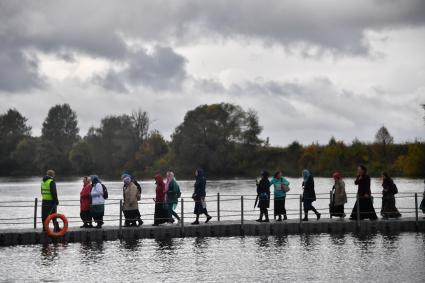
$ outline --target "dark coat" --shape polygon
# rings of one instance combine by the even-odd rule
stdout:
[[[257,189],[258,199],[259,199],[257,207],[260,208],[269,208],[270,204],[270,185],[271,187],[270,181],[266,178],[263,177],[257,185]]]
[[[206,179],[201,171],[198,171],[198,175],[196,179],[196,181],[194,185],[194,198],[198,199],[202,198],[206,196]]]
[[[362,197],[366,195],[366,194],[370,196],[371,196],[371,191],[370,187],[371,183],[371,179],[369,175],[365,175],[360,179],[359,175],[356,179],[354,184],[358,185],[358,193],[357,191],[358,196]]]
[[[307,180],[302,183],[303,189],[304,187],[303,194],[303,199],[306,201],[311,201],[311,202],[316,200],[316,196],[314,186],[314,181],[313,176],[310,176]]]

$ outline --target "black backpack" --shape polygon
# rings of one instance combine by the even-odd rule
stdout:
[[[105,200],[108,199],[108,191],[106,187],[103,183],[101,183],[103,190],[103,197]]]
[[[398,193],[398,189],[395,183],[393,183],[392,186],[392,192],[394,195]]]

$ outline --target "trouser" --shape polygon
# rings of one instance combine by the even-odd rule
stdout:
[[[177,220],[181,220],[180,219],[179,215],[175,212],[175,208],[177,207],[177,203],[169,203],[169,208],[171,215],[175,217]]]
[[[92,216],[94,221],[99,225],[102,225],[103,223],[104,209],[104,205],[102,204],[98,205],[91,205],[90,212]]]
[[[45,230],[44,223],[47,218],[49,215],[57,212],[57,207],[55,202],[54,201],[44,200],[42,202],[42,215],[43,231]],[[59,230],[59,225],[56,219],[53,219],[52,221],[54,226],[54,230],[57,231]]]
[[[81,211],[80,213],[80,217],[84,223],[85,224],[91,224],[92,222],[92,218],[91,214],[89,210],[85,211]]]

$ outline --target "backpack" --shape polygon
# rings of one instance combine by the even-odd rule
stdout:
[[[136,186],[138,190],[139,194],[143,193],[142,192],[142,188],[141,185],[136,181],[138,180],[133,180],[133,182]]]
[[[105,200],[108,199],[108,191],[106,187],[103,183],[101,183],[103,190],[103,197]]]
[[[177,198],[180,198],[181,197],[181,193],[179,185],[176,183],[175,182],[176,188],[176,194]]]
[[[398,193],[398,189],[395,183],[393,183],[392,186],[392,192],[394,195]]]

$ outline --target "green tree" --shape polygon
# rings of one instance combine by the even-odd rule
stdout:
[[[15,150],[12,154],[12,158],[16,163],[17,167],[15,172],[20,175],[24,175],[39,174],[39,169],[36,163],[36,156],[39,149],[40,139],[28,136],[21,139],[17,145]]]
[[[411,177],[425,177],[425,143],[416,142],[408,145],[408,151],[407,155],[403,155],[398,158],[397,162],[397,166],[403,171],[406,176]]]
[[[10,109],[4,114],[0,115],[0,175],[8,175],[13,173],[17,169],[17,165],[15,161],[12,157],[12,154],[15,150],[18,144],[22,139],[30,136],[31,132],[31,127],[27,125],[27,119],[23,116],[15,109]]]
[[[41,140],[40,155],[38,158],[40,166],[43,171],[49,168],[53,168],[62,173],[69,173],[71,169],[71,164],[68,158],[69,153],[73,146],[80,138],[78,135],[79,130],[78,126],[77,115],[67,103],[62,105],[54,105],[49,111],[47,117],[43,123]]]
[[[85,138],[74,145],[69,154],[69,159],[71,162],[74,172],[84,175],[89,175],[96,169],[94,164],[91,150],[89,144]]]
[[[137,166],[137,170],[139,170],[139,175],[148,175],[152,177],[158,167],[163,169],[164,166],[170,166],[170,164],[164,164],[164,162],[157,162],[162,159],[163,159],[168,152],[169,148],[167,143],[161,134],[157,130],[153,130],[149,135],[145,142],[141,145],[135,156]]]
[[[187,113],[182,124],[177,127],[172,137],[172,148],[174,152],[176,165],[183,173],[190,174],[198,165],[206,169],[210,174],[220,176],[229,176],[238,172],[240,151],[242,145],[255,147],[262,142],[257,136],[261,131],[256,114],[252,111],[245,112],[240,106],[224,103],[219,104],[202,105]]]

